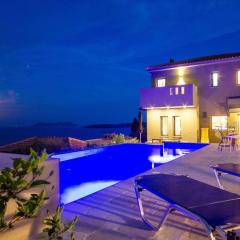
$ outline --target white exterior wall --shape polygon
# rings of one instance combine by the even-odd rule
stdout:
[[[160,125],[160,116],[168,116],[168,136],[169,138],[173,137],[174,126],[173,120],[173,116],[180,116],[181,118],[181,133],[182,141],[195,142],[199,141],[198,140],[199,132],[199,121],[198,112],[197,108],[181,108],[177,109],[159,109],[147,110],[147,135],[148,141],[152,141],[152,139],[157,139],[161,137],[160,132],[161,132]]]

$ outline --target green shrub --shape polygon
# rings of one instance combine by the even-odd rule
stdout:
[[[47,154],[44,150],[39,156],[35,151],[31,149],[29,157],[27,160],[23,158],[17,158],[13,159],[13,165],[11,168],[7,167],[0,171],[0,230],[2,230],[13,227],[15,223],[25,218],[30,218],[36,216],[44,201],[48,199],[44,190],[37,194],[32,194],[27,198],[23,198],[21,195],[24,191],[43,186],[50,184],[47,180],[54,173],[51,171],[46,179],[41,178],[44,171],[44,167],[40,164],[47,159]],[[7,206],[10,200],[14,200],[17,206],[16,212],[7,221],[6,214]]]
[[[139,143],[139,140],[136,138],[127,138],[129,139],[125,139],[125,143]]]
[[[117,141],[118,135],[114,133],[113,135],[112,133],[112,143],[117,143]]]
[[[47,199],[45,190],[42,190],[39,194],[33,193],[28,198],[24,198],[20,195],[25,191],[38,187],[42,187],[49,184],[48,178],[53,175],[53,170],[49,173],[46,179],[41,178],[45,170],[42,164],[47,158],[47,154],[45,150],[40,155],[35,151],[31,149],[30,154],[28,159],[18,158],[13,159],[13,166],[5,168],[0,172],[0,231],[2,231],[13,227],[15,223],[23,219],[35,217],[44,203]],[[70,224],[65,224],[61,218],[63,207],[57,207],[56,211],[53,216],[49,216],[49,210],[47,210],[48,217],[44,219],[43,223],[47,226],[42,230],[48,234],[48,240],[61,240],[63,239],[62,235],[67,232],[70,232],[70,240],[74,240],[73,230],[78,218],[76,217],[72,220]],[[17,206],[16,212],[7,220],[6,213],[7,207],[10,200],[14,200]]]
[[[116,143],[117,144],[126,142],[125,141],[125,139],[123,134],[118,134],[120,135],[116,134],[113,134],[112,137],[112,143]]]
[[[47,226],[43,230],[43,232],[46,232],[49,240],[62,240],[63,238],[64,233],[69,232],[70,232],[70,240],[74,240],[74,233],[73,233],[75,225],[78,220],[78,217],[76,217],[68,224],[66,224],[62,219],[61,221],[62,210],[63,212],[63,207],[57,207],[55,214],[52,216],[47,215],[49,216],[48,217],[44,219],[43,223]],[[48,215],[49,214],[48,210],[47,213]]]
[[[118,137],[117,141],[119,142],[117,143],[124,143],[125,141],[125,139],[123,134],[119,134]]]

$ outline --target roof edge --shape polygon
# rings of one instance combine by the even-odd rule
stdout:
[[[239,57],[240,59],[240,52],[237,52],[233,53],[227,53],[215,55],[198,57],[196,58],[192,58],[184,60],[177,61],[175,62],[167,63],[156,65],[149,66],[145,69],[148,71],[160,70],[169,69],[177,67],[184,66],[188,65],[188,66],[204,64],[208,64],[220,62],[229,61],[229,60],[233,61],[238,59]]]

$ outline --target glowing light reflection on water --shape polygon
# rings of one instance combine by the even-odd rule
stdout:
[[[118,182],[119,181],[97,181],[95,182],[90,182],[81,184],[77,186],[72,186],[65,189],[64,188],[64,192],[61,195],[61,203],[65,203],[64,204],[71,202],[89,195],[105,188],[109,186],[111,186]]]

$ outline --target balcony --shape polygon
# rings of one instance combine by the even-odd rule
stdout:
[[[163,108],[171,108],[192,107],[196,107],[198,99],[197,94],[197,87],[193,84],[188,84],[186,85],[170,86],[155,88],[151,88],[141,89],[140,98],[140,106],[142,109]]]

